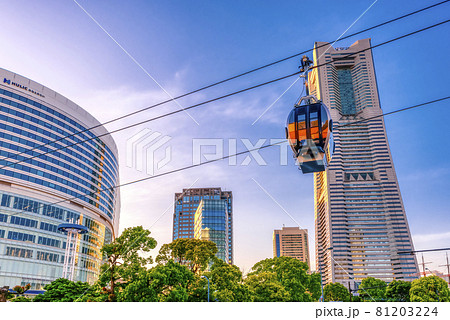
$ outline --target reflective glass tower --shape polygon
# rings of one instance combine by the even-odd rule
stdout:
[[[220,259],[228,263],[230,260],[228,247],[230,248],[228,236],[229,232],[228,227],[228,223],[229,219],[227,210],[228,206],[226,199],[218,200],[201,200],[196,211],[194,221],[194,238],[202,240],[206,240],[214,242],[216,245],[218,250],[216,256]]]
[[[112,240],[118,229],[120,201],[119,191],[111,187],[119,184],[117,150],[115,143],[109,135],[96,137],[107,133],[106,129],[86,111],[56,92],[20,75],[0,69],[0,285],[16,286],[30,283],[33,289],[40,289],[46,284],[62,276],[67,236],[56,228],[64,222],[79,223],[90,230],[78,239],[74,275],[74,280],[93,282],[98,278],[102,256],[100,250],[104,243]],[[91,141],[75,144],[87,138]],[[55,141],[45,147],[40,146]],[[92,131],[86,129],[96,126]],[[62,147],[66,148],[50,153]]]
[[[202,200],[224,200],[227,205],[227,217],[228,259],[228,263],[233,264],[233,222],[232,199],[232,191],[224,191],[220,188],[193,188],[191,189],[183,189],[183,192],[175,194],[173,222],[173,240],[180,238],[194,238],[195,234],[194,225],[195,227],[195,214],[199,205]]]
[[[375,277],[389,282],[394,279],[411,280],[417,277],[417,263],[414,256],[398,255],[399,251],[414,250],[387,138],[383,116],[367,121],[362,120],[383,114],[380,105],[373,60],[371,50],[359,51],[370,48],[370,39],[364,39],[356,42],[348,48],[333,48],[329,43],[315,42],[314,61],[315,65],[327,64],[310,72],[310,92],[320,99],[329,107],[334,124],[335,153],[326,172],[316,173],[314,177],[315,204],[316,252],[316,268],[322,272],[324,282],[340,282],[347,286],[350,281],[352,287],[366,277]]]

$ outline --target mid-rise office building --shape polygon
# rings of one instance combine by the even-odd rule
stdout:
[[[335,152],[327,171],[314,174],[316,246],[316,268],[322,272],[324,283],[339,282],[347,285],[349,281],[352,286],[366,277],[375,277],[389,282],[394,279],[411,280],[418,277],[417,263],[414,256],[397,254],[401,251],[413,250],[413,245],[390,150],[379,100],[374,64],[369,39],[364,39],[356,42],[348,48],[334,48],[328,43],[316,42],[314,52],[314,65],[323,65],[314,69],[309,76],[310,92],[325,103],[330,110],[334,126]]]
[[[216,245],[218,250],[216,256],[220,259],[228,263],[230,262],[229,251],[230,244],[229,243],[229,236],[228,223],[229,219],[228,214],[228,204],[226,199],[218,200],[212,200],[203,199],[200,202],[195,214],[194,223],[194,238],[214,242]]]
[[[282,227],[282,230],[274,230],[273,235],[273,256],[276,257],[286,256],[295,258],[299,260],[308,264],[308,268],[310,268],[309,250],[308,241],[308,231],[305,229],[301,229],[298,227]]]
[[[183,192],[175,194],[175,205],[173,219],[173,240],[180,238],[195,238],[195,214],[199,205],[202,200],[222,200],[226,203],[227,215],[227,234],[228,242],[227,246],[228,263],[233,264],[233,222],[232,199],[232,191],[224,191],[220,188],[193,188],[191,189],[183,189]]]
[[[68,222],[77,222],[90,230],[78,239],[74,280],[93,282],[98,278],[102,261],[101,247],[112,240],[118,231],[120,199],[118,190],[112,187],[119,184],[118,153],[115,143],[104,127],[82,108],[53,90],[15,73],[0,69],[0,241],[0,286],[10,286],[31,284],[33,289],[40,289],[45,285],[62,276],[67,235],[58,230],[58,225]]]

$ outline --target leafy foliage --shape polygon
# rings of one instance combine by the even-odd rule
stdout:
[[[207,286],[207,280],[204,278],[197,275],[194,275],[194,279],[189,287],[189,291],[188,292],[189,296],[188,301],[191,302],[206,302],[208,297]],[[213,292],[210,287],[210,301],[216,301],[213,297]]]
[[[18,285],[14,287],[13,288],[13,289],[16,293],[20,295],[23,294],[31,288],[31,284],[27,284],[26,286],[22,286]]]
[[[257,273],[252,274],[247,277],[245,282],[248,286],[252,297],[252,301],[259,302],[272,302],[270,301],[280,302],[291,301],[291,296],[289,291],[285,289],[283,285],[277,280],[277,275],[273,272],[262,271]]]
[[[211,267],[209,272],[205,274],[209,279],[211,283],[210,291],[213,292],[211,300],[225,302],[251,301],[250,291],[247,285],[243,281],[242,273],[237,266],[228,264],[217,258],[215,258],[215,262]]]
[[[324,300],[328,302],[329,301],[336,301],[349,302],[351,297],[350,298],[350,293],[346,287],[340,283],[330,283],[324,286]]]
[[[237,266],[230,265],[214,256],[218,250],[214,242],[191,239],[178,239],[169,244],[163,245],[156,259],[157,265],[151,268],[147,266],[153,262],[151,256],[143,257],[142,252],[147,253],[156,246],[156,241],[150,236],[150,232],[141,227],[127,228],[113,243],[104,246],[102,250],[108,261],[102,266],[100,279],[92,286],[87,283],[70,281],[66,279],[58,279],[45,286],[45,292],[35,297],[33,301],[41,302],[102,301],[125,301],[132,302],[207,301],[207,277],[210,282],[210,300],[234,302],[241,301],[317,301],[321,294],[320,273],[308,274],[308,265],[291,257],[280,257],[263,260],[255,264],[245,279]],[[412,284],[404,281],[393,281],[388,285],[382,280],[369,277],[363,280],[359,288],[360,297],[352,297],[342,283],[327,284],[324,289],[325,301],[442,301],[450,301],[450,293],[446,282],[438,277],[433,276],[415,280]],[[17,294],[24,294],[31,286],[13,287]],[[31,301],[27,297],[20,296],[10,301]],[[9,295],[5,288],[2,297]]]
[[[386,300],[386,291],[387,283],[382,280],[371,277],[366,277],[368,278],[363,279],[358,291],[359,294],[362,301],[373,301],[380,302]]]
[[[394,281],[390,282],[386,289],[386,295],[387,301],[396,302],[409,302],[410,300],[410,296],[409,292],[411,287],[411,282],[399,280],[392,280]]]
[[[35,302],[67,302],[80,301],[81,296],[82,297],[91,290],[91,286],[87,283],[81,282],[82,281],[74,282],[67,279],[61,278],[52,282],[44,287],[46,291],[42,294],[36,296],[33,300]]]
[[[450,294],[447,283],[446,281],[436,276],[428,276],[418,279],[414,280],[411,285],[410,294],[410,301],[413,302],[450,302]]]
[[[30,302],[33,300],[24,296],[19,296],[9,300],[11,302]]]
[[[194,280],[194,275],[188,268],[170,260],[164,265],[160,264],[155,267],[145,271],[141,271],[134,281],[126,286],[121,294],[119,295],[120,301],[188,301],[189,296],[188,292],[189,286]]]
[[[278,257],[276,258],[262,260],[254,265],[245,282],[248,285],[254,301],[317,301],[321,294],[320,275],[316,273],[310,275],[307,274],[308,268],[307,264],[291,257]]]
[[[141,226],[125,229],[120,236],[115,239],[112,243],[104,245],[101,252],[107,256],[107,263],[102,265],[101,272],[100,283],[105,284],[109,282],[109,292],[108,301],[117,301],[116,285],[122,289],[126,284],[134,281],[136,276],[145,271],[145,266],[153,262],[152,257],[142,257],[139,253],[144,252],[148,252],[156,247],[157,241],[150,236],[150,231],[145,229]],[[120,278],[120,284],[118,281]]]
[[[207,268],[210,262],[212,262],[217,252],[217,247],[215,243],[210,241],[190,238],[179,238],[169,244],[165,244],[162,246],[156,259],[156,263],[162,264],[167,263],[170,259],[189,268],[193,273],[198,275]]]

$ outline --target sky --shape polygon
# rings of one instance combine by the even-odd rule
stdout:
[[[2,3],[0,38],[0,67],[32,79],[66,96],[103,122],[312,48],[315,41],[334,41],[339,38],[429,5],[430,1],[262,1],[184,1],[48,0],[44,1],[19,0]],[[235,263],[246,273],[257,261],[272,257],[272,231],[283,226],[299,226],[309,230],[311,262],[314,270],[314,211],[312,175],[304,175],[296,168],[290,152],[286,162],[280,146],[258,152],[265,164],[253,157],[239,156],[235,164],[226,160],[156,178],[121,188],[120,230],[138,225],[150,229],[159,246],[151,253],[155,257],[160,246],[171,241],[174,193],[190,187],[219,187],[233,192],[234,245]],[[113,134],[118,147],[121,183],[148,177],[152,173],[129,160],[134,155],[126,148],[143,129],[160,134],[168,141],[153,153],[155,163],[162,163],[167,151],[170,156],[163,167],[154,169],[153,175],[193,164],[195,143],[219,143],[225,155],[234,150],[241,151],[272,139],[283,139],[286,118],[303,89],[300,81],[292,77],[285,80]],[[385,122],[392,155],[414,243],[416,250],[450,247],[449,181],[450,175],[448,124],[450,110],[448,101],[385,117]],[[449,96],[449,48],[447,42],[450,24],[441,26],[374,49],[373,54],[382,110],[386,112]],[[110,131],[208,100],[298,71],[299,59],[295,58],[227,83],[160,106],[106,126]],[[374,45],[448,19],[450,3],[414,16],[339,42],[334,46],[345,47],[359,39],[371,38]],[[445,253],[437,252],[424,255],[430,269],[444,271]],[[139,152],[134,154],[145,167],[151,157]],[[211,153],[215,148],[203,147],[203,153]]]

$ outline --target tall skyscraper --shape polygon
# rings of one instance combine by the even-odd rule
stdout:
[[[76,222],[86,227],[89,231],[77,240],[77,257],[73,280],[93,282],[98,279],[103,256],[101,250],[103,244],[111,241],[118,231],[120,201],[119,191],[111,187],[119,184],[118,151],[113,139],[99,122],[79,106],[53,90],[15,73],[0,69],[0,220],[0,287],[4,285],[12,286],[30,283],[33,289],[40,289],[47,284],[62,276],[67,235],[58,230],[58,225],[68,222]],[[77,144],[86,138],[91,140]],[[64,148],[54,152],[48,151]]]
[[[194,223],[194,238],[202,240],[206,240],[214,242],[216,245],[218,250],[216,254],[217,257],[228,263],[230,262],[229,251],[229,247],[230,247],[228,235],[229,235],[228,224],[229,219],[228,214],[228,204],[226,199],[216,200],[212,200],[202,199],[200,202],[195,214]]]
[[[227,205],[227,217],[228,257],[228,263],[233,264],[233,225],[232,202],[232,191],[222,191],[221,188],[193,188],[191,189],[183,189],[183,192],[175,194],[175,205],[173,219],[173,240],[180,238],[194,238],[195,234],[195,214],[199,205],[202,200],[224,200]]]
[[[329,107],[334,124],[335,152],[327,171],[314,174],[316,246],[316,268],[322,272],[324,282],[351,283],[352,287],[366,277],[373,277],[388,281],[395,279],[410,280],[417,278],[417,262],[414,256],[397,254],[401,251],[414,250],[407,220],[390,151],[383,116],[363,122],[362,120],[383,114],[380,105],[373,60],[371,50],[361,51],[370,47],[370,39],[364,39],[356,42],[348,48],[334,48],[328,43],[316,42],[314,52],[314,65],[329,64],[314,69],[310,74],[310,92]],[[357,52],[351,56],[346,55]]]
[[[308,264],[308,269],[310,266],[309,252],[308,237],[308,231],[305,229],[301,229],[298,227],[282,227],[282,230],[274,230],[273,235],[273,256],[275,257],[286,256],[295,258],[299,260]]]

